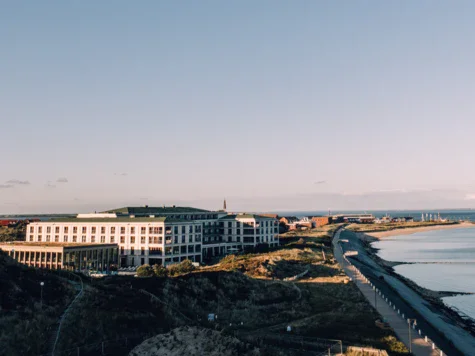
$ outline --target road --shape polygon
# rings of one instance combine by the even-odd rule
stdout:
[[[389,287],[383,288],[384,282],[379,279],[376,274],[383,274],[386,280],[386,272],[372,260],[368,262],[369,266],[362,270],[364,275],[369,274],[365,277],[357,274],[357,269],[344,258],[343,252],[352,251],[357,251],[359,259],[367,255],[360,243],[354,240],[359,238],[354,234],[344,229],[337,232],[333,240],[334,256],[347,275],[354,279],[357,286],[373,307],[376,305],[377,310],[390,325],[400,340],[409,348],[411,347],[414,355],[419,356],[439,356],[441,352],[432,348],[432,343],[426,342],[424,338],[418,334],[422,319],[417,317],[409,306],[402,302],[401,298],[396,297]],[[411,328],[411,344],[409,341],[409,326],[406,318],[417,319],[418,323],[415,329]],[[373,289],[370,282],[373,283],[392,304],[391,306],[378,294]],[[444,349],[445,354],[452,356],[461,354],[451,349]],[[347,242],[343,242],[339,241],[342,235]],[[395,310],[393,302],[396,306]],[[340,247],[340,244],[345,247]]]

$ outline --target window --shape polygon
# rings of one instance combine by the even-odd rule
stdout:
[[[189,243],[193,242],[193,235],[189,235],[188,237],[188,241]]]
[[[47,228],[47,232],[46,230],[47,233],[51,233],[51,228],[49,225]]]
[[[144,234],[146,233],[146,227],[141,227],[141,233]]]
[[[58,225],[56,228],[55,226],[55,232],[57,235],[60,231],[60,229]]]
[[[41,225],[38,229],[38,231],[41,235],[42,231],[42,229]]]
[[[59,242],[59,235],[55,235],[55,242]]]
[[[134,255],[134,247],[131,247],[131,251],[130,249],[131,252],[131,255]]]
[[[163,227],[159,227],[159,234],[163,234]]]
[[[101,243],[105,243],[105,236],[101,236]]]
[[[146,243],[146,237],[145,236],[141,236],[141,243],[144,244]]]
[[[82,242],[85,243],[86,241],[86,237],[84,234],[82,237]]]
[[[175,236],[174,239],[174,243],[177,244],[178,244],[178,236]]]
[[[63,242],[68,242],[68,237],[69,236],[65,235],[63,237]]]
[[[131,227],[131,233],[134,234],[135,234],[135,227]]]
[[[112,236],[110,238],[110,243],[115,243],[115,238],[116,237]],[[105,236],[103,236],[104,238],[104,243],[105,241]],[[102,236],[101,239],[102,241]]]
[[[67,234],[69,230],[69,227],[64,227],[64,233],[66,233]]]
[[[182,244],[186,243],[185,236],[186,235],[182,235],[181,242]]]
[[[111,227],[110,229],[110,233],[113,234],[115,234],[115,227]]]
[[[123,234],[125,234],[125,227],[121,227],[120,229],[120,233]]]
[[[77,242],[77,236],[75,235],[73,235],[73,242]]]
[[[77,227],[73,227],[73,233],[77,233],[78,228]]]
[[[30,229],[30,233],[33,233],[34,231],[34,227],[31,226]]]
[[[135,236],[131,236],[130,238],[130,242],[131,244],[135,244]]]
[[[96,227],[92,227],[91,230],[92,230],[91,233],[94,234],[96,233]]]
[[[106,232],[106,228],[105,227],[101,227],[101,234],[105,234]]]
[[[193,225],[190,225],[188,231],[190,233],[194,232],[193,231]]]
[[[175,226],[174,229],[174,234],[178,234],[178,226]]]
[[[87,233],[87,227],[83,226],[82,228],[82,232],[83,234]]]
[[[33,236],[30,236],[29,239],[29,241],[33,241]]]
[[[125,236],[121,236],[120,239],[120,243],[125,243]]]
[[[50,242],[50,235],[46,235],[46,242]]]
[[[42,241],[42,235],[38,235],[38,240],[36,241]]]
[[[95,236],[91,236],[91,243],[95,243]]]
[[[120,254],[123,255],[124,255],[124,247],[120,247]]]
[[[181,233],[184,234],[185,234],[185,228],[187,227],[183,226],[181,228]]]
[[[145,249],[143,246],[141,249],[141,255],[145,255]]]

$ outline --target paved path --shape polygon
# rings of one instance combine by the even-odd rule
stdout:
[[[361,275],[357,274],[357,269],[346,260],[343,255],[342,250],[338,242],[341,230],[339,230],[335,235],[333,242],[334,256],[347,275],[353,279],[360,290],[373,307],[375,306],[375,292],[369,282]],[[403,319],[401,315],[398,314],[398,309],[394,310],[382,297],[376,294],[376,309],[391,326],[399,339],[409,348],[409,326],[407,320]],[[432,344],[430,344],[417,334],[417,329],[411,329],[411,337],[412,341],[411,345],[413,354],[416,356],[441,356],[440,351],[432,350]]]

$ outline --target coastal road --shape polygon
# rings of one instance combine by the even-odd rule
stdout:
[[[376,294],[376,301],[375,298],[375,292],[369,283],[360,276],[356,274],[356,268],[348,263],[343,256],[342,250],[339,243],[341,233],[345,229],[341,229],[335,235],[333,242],[334,256],[347,275],[354,279],[357,286],[373,307],[375,307],[375,301],[376,303],[376,309],[390,325],[400,340],[409,348],[409,327],[407,321],[398,314],[398,309],[394,310],[382,297]],[[411,329],[411,344],[413,354],[417,356],[440,356],[440,351],[432,350],[432,345],[426,342],[423,338],[418,335],[417,330]]]

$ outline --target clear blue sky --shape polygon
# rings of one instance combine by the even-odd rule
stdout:
[[[231,210],[311,209],[348,208],[346,196],[362,209],[387,208],[475,207],[475,48],[474,1],[266,1],[3,1],[0,7],[0,116],[1,124],[0,212],[86,211],[119,205],[186,203],[209,208],[219,208],[224,195]]]

